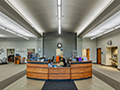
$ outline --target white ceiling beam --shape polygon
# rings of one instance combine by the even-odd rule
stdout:
[[[110,17],[115,13],[119,11],[120,5],[120,0],[114,0],[114,2],[109,6],[108,7],[108,8],[103,11],[90,25],[83,31],[81,31],[83,32],[79,34],[78,37],[82,37],[91,31],[97,26],[101,23],[106,20]]]
[[[16,12],[3,0],[1,0],[0,3],[0,11],[4,13],[4,14],[8,16],[16,22],[25,28],[30,32],[36,36],[38,37],[42,37],[42,35],[40,34],[30,25]]]

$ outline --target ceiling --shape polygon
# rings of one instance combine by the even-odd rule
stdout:
[[[17,36],[15,36],[15,35],[5,31],[0,29],[0,38],[14,38],[12,37],[17,38]]]
[[[1,12],[0,13],[0,26],[2,26],[3,28],[0,27],[0,30],[3,31],[5,31],[2,33],[6,35],[5,36],[9,37],[7,36],[9,36],[8,32],[6,29],[8,29],[12,32],[9,32],[10,33],[14,33],[16,34],[12,34],[13,37],[16,37],[18,33],[19,34],[22,34],[23,36],[30,37],[35,37],[35,35],[34,35],[24,28],[10,18],[6,15]],[[4,36],[4,35],[1,35],[1,37]],[[6,30],[6,33],[4,33],[5,32]],[[11,37],[11,34],[10,36]],[[5,29],[4,29],[4,28],[5,28]]]
[[[32,31],[36,30],[38,34],[39,33],[41,36],[41,33],[46,32],[57,32],[58,30],[57,12],[57,0],[4,0],[4,2],[8,7],[7,7],[4,6],[0,5],[7,10],[8,8],[9,7],[12,7],[13,11],[15,11],[19,16],[23,18],[14,18],[18,16],[15,15],[14,17],[11,16],[14,21],[15,19],[17,23],[24,26],[24,28],[29,27],[28,32],[29,30],[32,34]],[[69,32],[75,32],[79,35],[95,20],[107,9],[105,8],[109,8],[110,5],[116,1],[112,0],[62,0],[62,16],[63,14],[62,21],[62,30],[60,31]],[[19,22],[23,19],[25,22],[21,23]],[[26,23],[26,21],[29,24],[28,26]],[[10,13],[12,12],[7,11]],[[93,26],[92,24],[91,28]],[[33,34],[35,35],[34,32]],[[119,0],[115,0],[117,1]],[[31,32],[30,30],[31,28]]]

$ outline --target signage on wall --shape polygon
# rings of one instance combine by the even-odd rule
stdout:
[[[1,47],[0,52],[4,52],[4,49],[2,48]]]
[[[25,52],[25,49],[16,49],[16,52]]]
[[[110,40],[106,43],[109,45],[112,45],[112,40]]]
[[[0,50],[0,54],[4,52],[4,49],[2,47]]]

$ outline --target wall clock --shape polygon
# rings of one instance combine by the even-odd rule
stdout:
[[[62,43],[58,43],[57,46],[59,48],[61,48],[63,46]]]

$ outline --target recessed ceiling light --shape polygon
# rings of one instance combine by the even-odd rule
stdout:
[[[61,34],[61,20],[62,12],[61,14],[62,10],[62,0],[57,0],[58,5],[57,6],[58,11],[57,9],[58,17],[58,34]]]
[[[61,19],[58,19],[58,26],[61,26]]]

